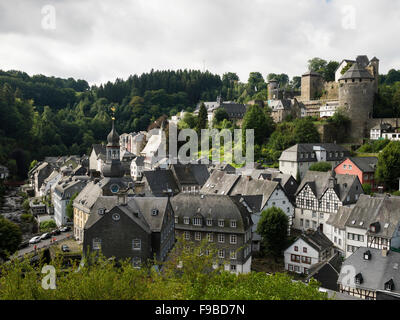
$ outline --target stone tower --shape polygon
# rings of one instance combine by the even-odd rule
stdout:
[[[106,154],[106,160],[102,167],[102,173],[104,177],[123,177],[124,173],[120,159],[120,148],[119,135],[115,129],[114,122],[114,117],[112,120],[112,128],[110,132],[107,137]]]
[[[343,109],[351,119],[350,137],[353,142],[360,142],[363,138],[367,136],[367,122],[372,117],[374,98],[376,90],[376,79],[374,75],[372,75],[368,69],[368,65],[364,67],[364,63],[355,62],[343,76],[339,80],[339,108]]]
[[[274,78],[275,79],[271,79],[268,83],[268,100],[275,100],[279,99],[279,85],[278,81]]]
[[[301,100],[304,101],[308,101],[318,99],[322,93],[323,87],[323,80],[322,76],[318,73],[316,72],[310,71],[302,75],[301,82]]]

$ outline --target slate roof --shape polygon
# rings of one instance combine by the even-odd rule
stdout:
[[[283,110],[287,110],[291,108],[292,104],[291,100],[289,99],[282,99],[278,100],[270,100],[268,103],[269,107],[273,110],[271,111]]]
[[[336,291],[338,288],[337,282],[339,277],[340,272],[342,263],[342,258],[339,253],[337,253],[331,257],[328,261],[323,261],[312,265],[308,271],[307,281],[308,279],[313,278],[321,283],[321,287],[332,290]]]
[[[296,192],[297,196],[305,186],[305,185],[309,185],[313,191],[318,200],[321,198],[329,187],[330,179],[332,176],[332,171],[325,172],[311,171],[307,171]],[[358,182],[358,177],[354,175],[334,174],[336,181],[334,189],[339,198],[342,203],[347,203],[347,196],[351,194],[353,184]]]
[[[378,158],[376,157],[349,157],[351,158],[347,158],[352,162],[363,172],[368,173],[375,172],[376,164],[377,166]],[[337,167],[341,165],[341,163],[337,166]]]
[[[387,256],[382,256],[382,250],[371,248],[360,247],[349,257],[343,263],[342,269],[349,266],[355,268],[355,274],[361,273],[363,281],[360,285],[355,285],[355,287],[373,291],[385,289],[385,283],[392,279],[394,283],[394,289],[392,292],[400,293],[400,272],[399,268],[400,264],[400,253],[392,251],[389,251]],[[371,260],[364,260],[364,253],[369,250],[371,254]],[[338,283],[341,283],[343,279],[348,273],[344,272],[339,275]]]
[[[330,216],[326,223],[334,227],[344,230],[345,228],[346,223],[350,216],[352,208],[350,207],[344,206],[340,206],[336,214],[330,214]]]
[[[188,185],[186,184],[203,186],[205,182],[206,182],[210,175],[208,171],[207,166],[203,164],[175,164],[171,165],[171,171],[173,171],[178,183],[182,185]]]
[[[229,102],[223,102],[220,107],[224,108],[226,112],[227,112],[229,116],[233,113],[234,114],[238,114],[243,115],[246,111],[246,105],[232,102],[228,103]]]
[[[216,195],[208,194],[204,195],[196,194],[180,193],[172,198],[171,201],[172,208],[176,216],[181,217],[188,217],[190,218],[202,216],[204,218],[212,218],[213,220],[224,219],[225,221],[232,220],[237,220],[237,227],[234,228],[235,232],[242,233],[246,231],[252,224],[251,216],[243,204],[240,203],[237,197],[232,197],[224,195]],[[190,225],[185,225],[185,229],[193,228],[198,229],[198,227]],[[230,229],[230,224],[225,224],[224,230]],[[220,232],[223,230],[219,227],[214,227]]]
[[[306,157],[301,158],[301,153],[305,154],[306,153],[310,154],[315,152],[313,149],[314,146],[319,147],[323,147],[326,151],[326,161],[335,161],[350,156],[350,152],[342,146],[332,143],[320,143],[316,144],[310,143],[306,143],[304,144],[297,144],[283,151],[279,159],[285,161],[308,162],[317,162],[317,157],[316,159],[315,155],[313,159],[310,155],[307,159]],[[338,157],[334,157],[336,152],[338,153]],[[340,157],[340,153],[343,153],[343,157]],[[330,153],[332,153],[332,157],[330,157]]]
[[[160,232],[162,228],[162,223],[166,212],[168,208],[168,198],[164,197],[157,198],[153,197],[135,197],[127,202],[127,208],[132,211],[133,210],[139,209],[139,211],[143,216],[150,228],[152,232]],[[158,215],[153,215],[152,213],[153,209],[158,210]]]
[[[105,156],[106,154],[106,147],[104,145],[100,144],[93,144],[93,149],[96,155],[99,156],[101,154]]]
[[[227,172],[218,170],[214,170],[209,178],[203,186],[200,192],[206,194],[228,194],[231,190],[233,186],[240,176],[233,174],[228,174]]]
[[[320,231],[320,229],[312,230],[310,229],[298,236],[312,247],[318,252],[321,252],[328,248],[333,247],[333,244],[325,234]]]
[[[135,162],[137,166],[142,167],[144,166],[144,162],[145,158],[144,156],[137,156],[136,158],[131,161],[134,161]]]
[[[171,170],[156,170],[152,171],[144,171],[143,174],[150,192],[157,197],[168,196],[164,193],[168,189],[172,189],[173,193],[175,194],[179,192],[179,188],[176,182],[173,174]]]
[[[374,79],[374,78],[370,73],[369,71],[368,71],[358,63],[356,62],[339,78],[339,80],[354,79]]]
[[[86,185],[75,199],[73,205],[75,207],[87,213],[89,213],[94,204],[99,196],[102,194],[102,190],[100,186],[99,187],[99,182],[91,181]]]

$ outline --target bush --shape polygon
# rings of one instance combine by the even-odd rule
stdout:
[[[327,172],[331,170],[332,170],[332,165],[330,163],[324,162],[317,162],[309,167],[309,170],[312,171]]]
[[[48,220],[40,223],[40,232],[46,232],[50,231],[55,228],[57,227],[57,226],[54,220]]]
[[[34,216],[31,214],[22,214],[21,217],[22,221],[28,223],[33,222],[34,220]]]
[[[372,189],[371,184],[367,183],[364,183],[363,185],[362,183],[362,187],[365,194],[370,195],[371,195],[372,191]]]

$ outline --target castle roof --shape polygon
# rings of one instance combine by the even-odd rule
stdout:
[[[319,73],[314,71],[309,71],[305,73],[301,76],[316,76],[321,77],[323,76]]]
[[[356,79],[374,79],[374,77],[364,68],[358,63],[356,62],[349,68],[343,76],[339,78],[339,80]]]

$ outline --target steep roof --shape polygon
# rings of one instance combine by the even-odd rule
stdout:
[[[353,79],[374,79],[370,72],[369,72],[363,67],[358,63],[356,62],[357,63],[353,63],[353,65],[338,79],[340,80]]]
[[[228,194],[231,190],[233,186],[239,178],[239,176],[234,174],[230,174],[224,171],[214,170],[209,178],[203,186],[200,192],[206,194]]]
[[[375,172],[376,164],[377,166],[378,158],[376,157],[349,157],[351,158],[347,158],[352,162],[363,172]],[[342,164],[340,163],[338,166],[339,166]]]
[[[346,267],[350,266],[355,269],[355,274],[361,273],[363,281],[360,285],[354,285],[359,288],[370,290],[384,290],[386,282],[393,280],[394,285],[394,289],[392,292],[400,293],[400,272],[399,268],[400,264],[400,253],[392,251],[388,252],[387,256],[383,256],[382,251],[378,249],[361,247],[345,260],[342,266],[342,270]],[[364,254],[367,250],[371,253],[371,260],[364,260]],[[342,283],[344,277],[349,273],[344,272],[339,275],[338,283]]]
[[[164,197],[154,198],[156,197],[135,197],[128,202],[127,207],[129,210],[133,211],[138,208],[140,213],[141,213],[149,226],[152,232],[160,232],[162,228],[162,224],[164,219],[165,214],[168,208],[168,198]],[[158,210],[156,215],[153,214],[153,210]]]
[[[100,144],[93,144],[93,149],[96,155],[99,156],[101,154],[105,156],[106,154],[106,147],[104,145]]]
[[[317,251],[320,252],[328,248],[333,246],[333,244],[325,234],[320,231],[320,229],[314,230],[310,229],[303,233],[299,237],[307,243]]]
[[[179,193],[179,188],[176,182],[171,170],[155,170],[153,171],[143,171],[143,175],[147,183],[149,190],[154,196],[159,197],[166,196],[165,191],[171,189],[174,194]]]
[[[350,155],[349,151],[343,147],[339,145],[332,143],[306,143],[302,144],[297,144],[283,151],[279,159],[285,161],[310,162],[317,162],[316,156],[312,157],[305,158],[305,157],[301,158],[301,154],[308,153],[308,154],[315,153],[314,147],[322,147],[326,152],[326,160],[331,161],[345,158],[345,157]],[[334,157],[336,152],[338,153],[338,157]],[[343,157],[340,156],[340,153],[343,153]],[[329,154],[332,153],[332,156]]]
[[[327,224],[328,224],[334,227],[344,230],[345,228],[346,223],[348,220],[350,216],[352,208],[350,207],[344,206],[340,206],[336,214],[331,214],[328,220],[327,219]]]
[[[245,232],[252,224],[251,216],[243,204],[240,203],[238,198],[225,195],[202,194],[196,194],[180,193],[172,198],[171,201],[172,208],[176,216],[193,218],[194,217],[202,216],[204,218],[211,218],[214,220],[222,219],[227,220],[237,220],[237,227],[235,228],[235,232]],[[191,228],[191,225],[185,226],[185,228]],[[230,224],[225,227],[229,228]]]
[[[206,164],[192,164],[175,164],[171,165],[171,169],[174,173],[177,179],[178,183],[183,184],[189,184],[203,186],[205,182],[206,182],[210,175],[207,168]]]

